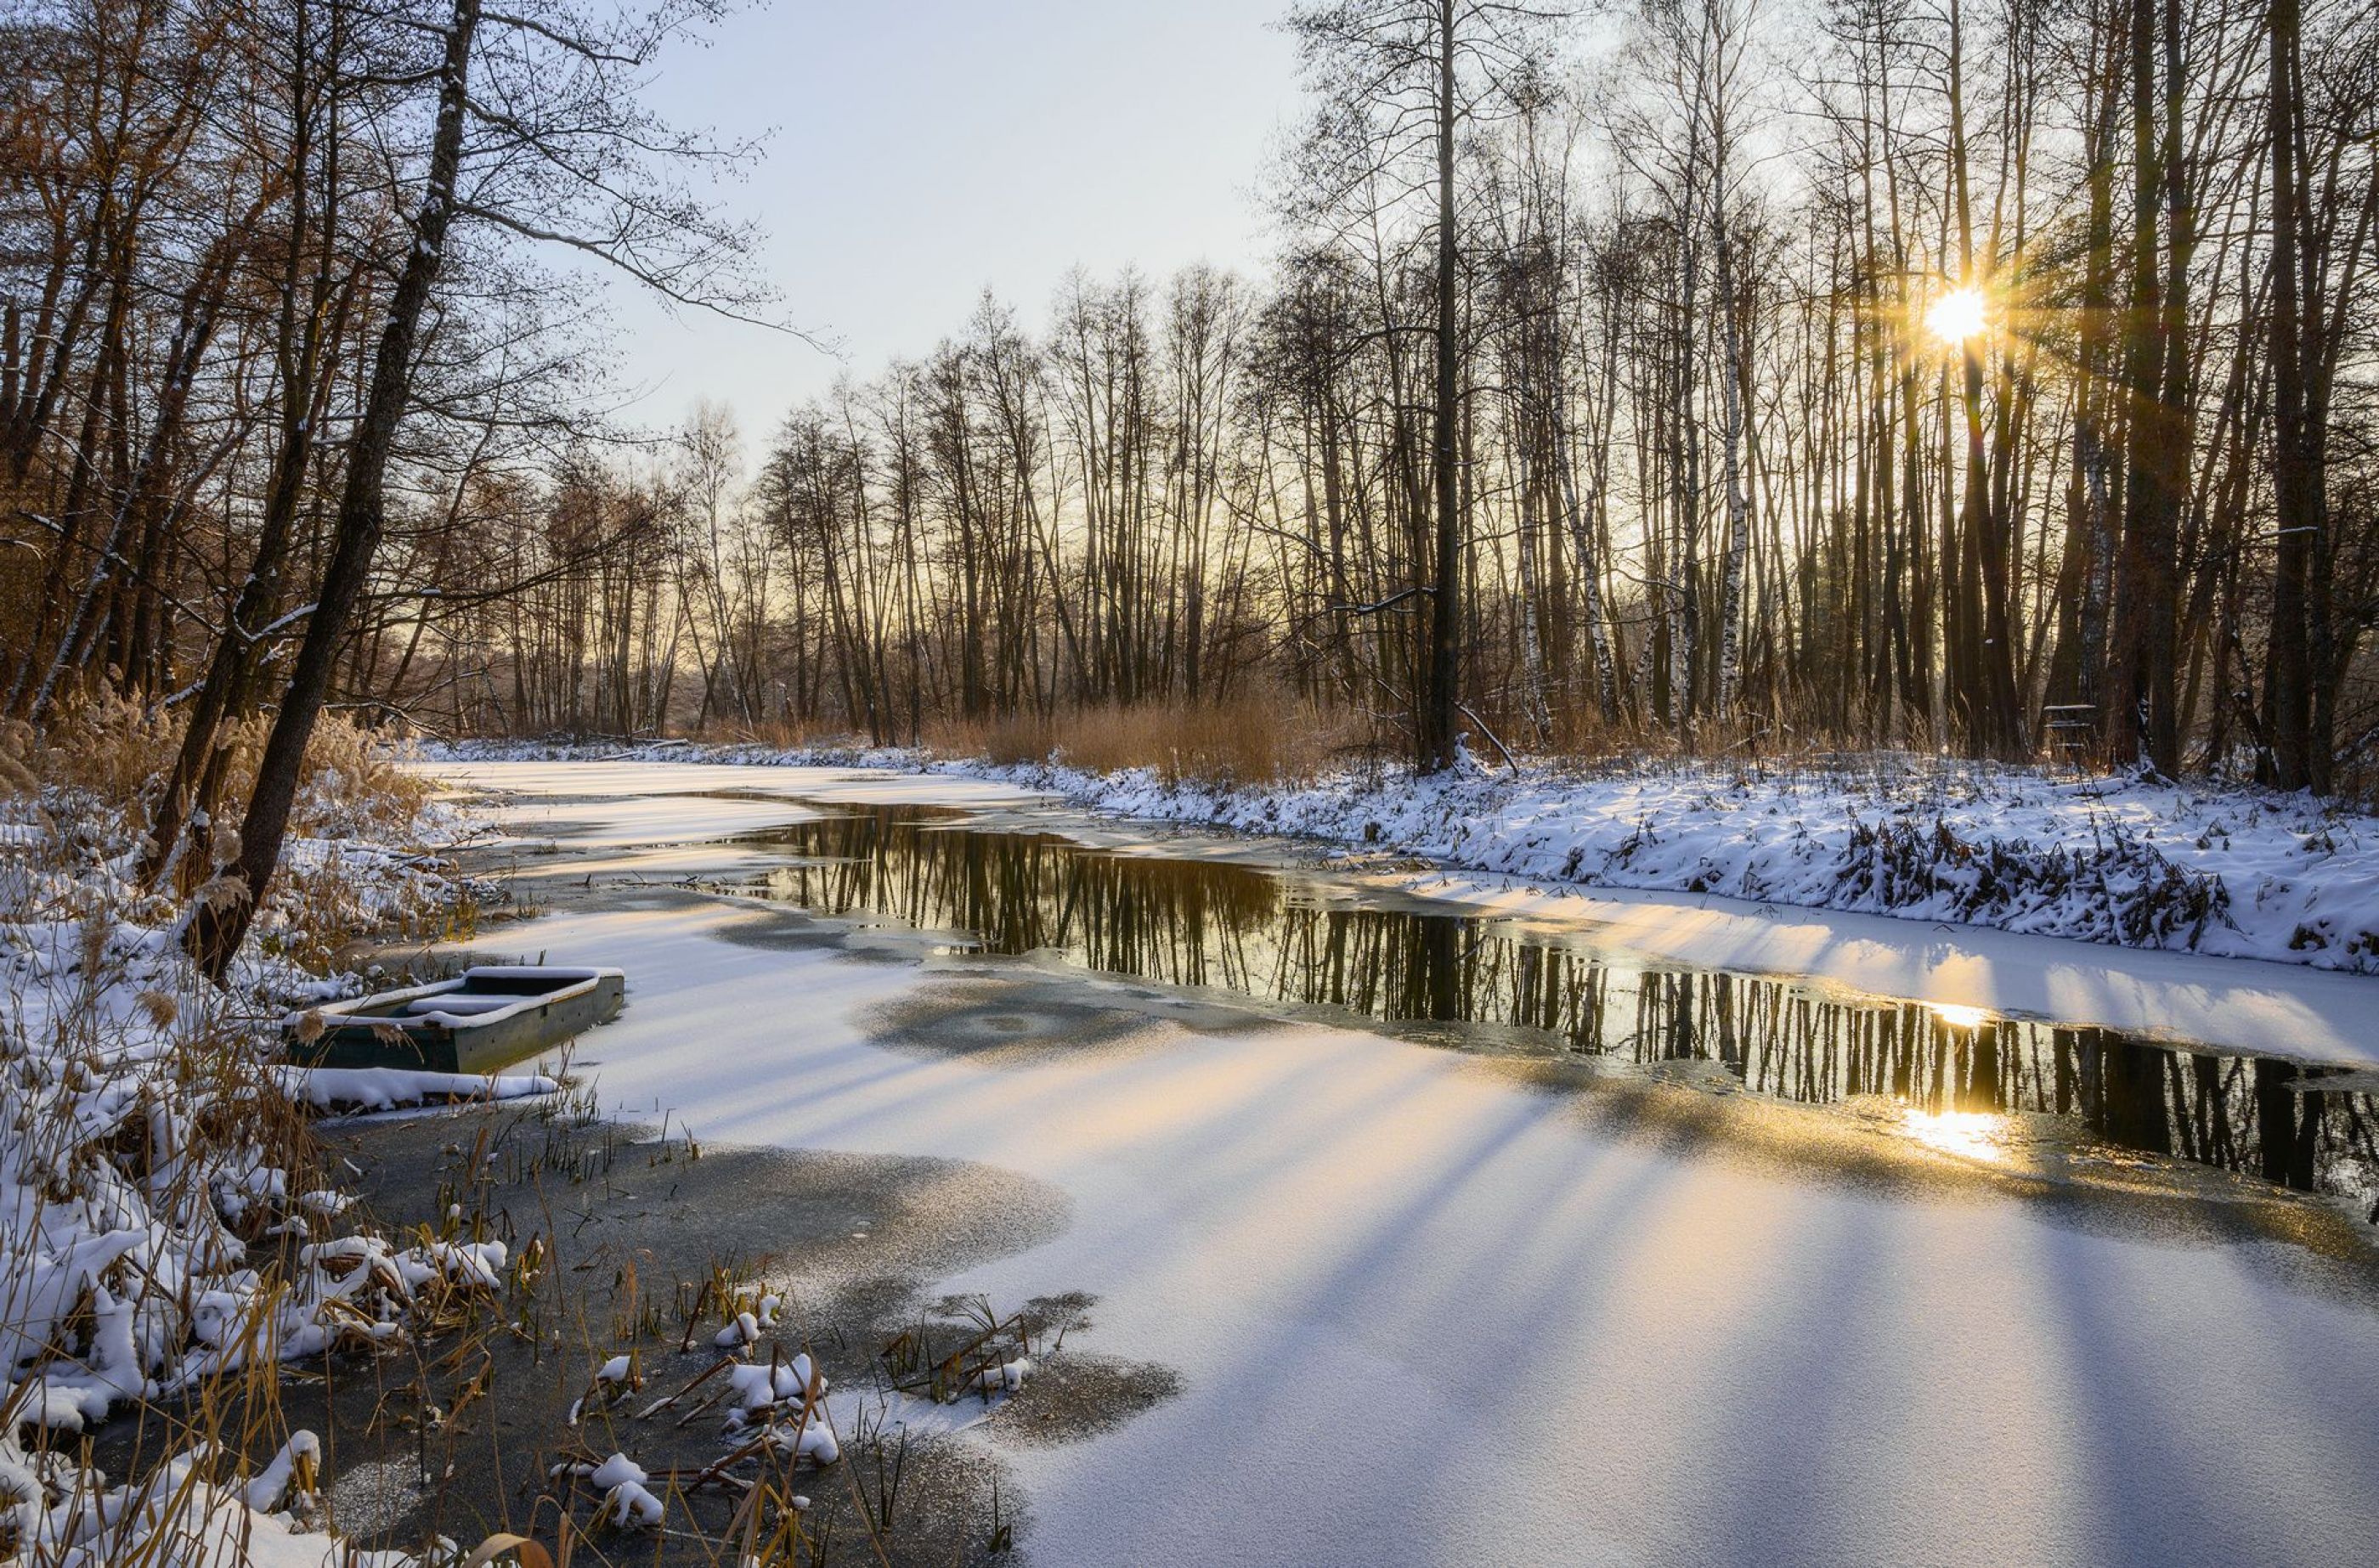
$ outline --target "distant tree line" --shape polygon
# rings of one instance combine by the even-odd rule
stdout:
[[[1291,12],[1311,111],[1265,178],[1285,237],[1268,275],[1069,276],[1035,324],[990,296],[937,347],[797,408],[747,452],[728,413],[706,405],[668,440],[634,442],[589,420],[581,341],[512,239],[562,234],[681,297],[716,293],[739,240],[671,191],[542,216],[545,204],[696,150],[619,120],[553,155],[474,90],[463,151],[505,192],[453,198],[483,235],[441,275],[389,448],[389,524],[323,653],[323,697],[443,731],[736,734],[788,726],[907,742],[948,722],[1277,693],[1352,717],[1382,746],[1434,767],[1458,747],[1893,745],[2224,772],[2286,787],[2369,788],[2379,727],[2369,630],[2379,612],[2379,412],[2371,269],[2379,257],[2379,12],[2296,0],[1634,0],[1581,12],[1492,0],[1319,0]],[[305,605],[332,569],[373,352],[418,234],[436,71],[418,18],[320,0],[277,0],[280,27],[128,0],[84,0],[40,18],[41,84],[15,83],[0,196],[5,234],[8,706],[21,715],[103,687],[206,712],[280,703]],[[530,28],[502,47],[600,63]]]

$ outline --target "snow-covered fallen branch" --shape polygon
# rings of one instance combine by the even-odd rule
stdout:
[[[325,1110],[376,1112],[435,1103],[500,1101],[556,1092],[556,1080],[537,1073],[481,1076],[392,1067],[356,1068],[283,1067],[274,1070],[283,1088],[292,1100]]]

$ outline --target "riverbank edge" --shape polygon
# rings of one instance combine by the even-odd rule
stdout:
[[[1347,769],[1306,782],[1230,783],[1165,777],[1153,767],[1095,775],[1053,762],[1013,764],[849,743],[794,747],[668,741],[625,744],[467,740],[418,746],[420,762],[621,762],[837,767],[947,776],[1043,790],[1097,814],[1294,838],[1336,850],[1419,858],[1446,872],[1485,874],[1564,889],[1721,896],[1747,902],[2055,937],[2121,948],[2256,959],[2355,974],[2379,973],[2379,817],[2310,796],[1889,754],[1723,765],[1671,761],[1463,769],[1430,778],[1390,767]]]

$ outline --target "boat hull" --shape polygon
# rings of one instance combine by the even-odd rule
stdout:
[[[293,1015],[283,1026],[287,1060],[306,1067],[388,1067],[482,1076],[531,1058],[616,1017],[624,1004],[624,974],[619,970],[482,966],[454,981],[355,999]]]

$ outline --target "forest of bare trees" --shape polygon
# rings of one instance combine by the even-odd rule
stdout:
[[[234,836],[207,838],[218,894],[203,901],[187,941],[211,975],[227,965],[276,866],[308,740],[321,712],[448,678],[414,660],[423,635],[456,605],[511,590],[455,553],[482,479],[534,462],[574,428],[576,341],[541,305],[539,252],[557,248],[594,258],[672,297],[732,310],[752,297],[737,271],[746,236],[710,219],[678,181],[685,165],[734,155],[661,125],[639,104],[640,76],[659,43],[706,18],[698,5],[591,21],[560,7],[489,12],[478,0],[366,6],[346,0],[72,0],[11,6],[1,35],[10,65],[0,106],[0,422],[6,451],[8,718],[72,723],[74,705],[106,696],[169,709],[179,722],[179,757],[149,809],[152,845],[139,872],[151,881],[176,870],[218,805],[238,722],[269,716],[261,759]]]
[[[2217,772],[2291,788],[2368,790],[2379,718],[2368,632],[2379,611],[2379,14],[2332,0],[1631,0],[1572,9],[1476,0],[1316,0],[1292,11],[1310,108],[1262,176],[1280,240],[1266,274],[1069,275],[1027,311],[990,296],[922,356],[856,376],[748,436],[712,404],[659,438],[601,422],[588,332],[544,270],[592,257],[693,308],[755,311],[743,234],[713,219],[673,171],[735,154],[662,127],[636,106],[649,50],[705,15],[674,7],[593,29],[564,11],[500,14],[473,0],[40,0],[9,7],[0,115],[0,678],[9,716],[38,720],[108,694],[187,715],[159,856],[208,808],[216,734],[235,716],[267,711],[293,746],[324,706],[440,734],[837,731],[906,742],[949,725],[1100,706],[1296,698],[1427,766],[1487,743],[1515,751],[1871,744]]]

